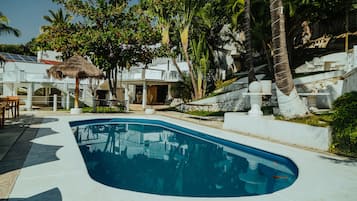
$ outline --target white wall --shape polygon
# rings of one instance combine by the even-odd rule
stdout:
[[[343,93],[345,93],[353,91],[357,91],[357,68],[356,68],[352,70],[344,76],[343,85]]]
[[[328,150],[331,144],[331,132],[329,128],[309,126],[309,125],[294,123],[285,121],[281,121],[272,119],[267,119],[263,117],[255,117],[249,116],[243,113],[234,113],[225,113],[224,117],[224,121],[223,128],[236,131],[254,135],[257,136],[275,140],[285,143],[294,144],[305,147],[326,151]]]
[[[6,62],[5,67],[5,72],[12,71],[22,70],[26,72],[27,73],[40,73],[47,74],[45,71],[53,65],[35,63],[31,63],[13,62]]]
[[[46,50],[48,51],[38,51],[37,54],[37,61],[40,62],[44,60],[47,61],[56,61],[61,62],[60,56],[63,54],[55,51],[50,51]]]

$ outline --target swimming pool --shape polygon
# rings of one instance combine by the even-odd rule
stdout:
[[[251,147],[222,139],[160,120],[116,118],[96,119],[69,122],[73,131],[86,165],[89,174],[94,180],[109,186],[133,191],[164,195],[199,197],[231,197],[257,195],[272,193],[290,186],[296,179],[298,175],[298,170],[296,166],[290,159]]]

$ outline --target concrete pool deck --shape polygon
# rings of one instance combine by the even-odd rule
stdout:
[[[207,123],[216,128],[199,125],[208,122],[200,121],[189,122],[178,119],[183,117],[172,118],[160,115],[129,114],[101,115],[85,114],[78,116],[71,116],[64,113],[28,113],[32,124],[27,124],[28,128],[17,140],[21,142],[22,136],[32,140],[23,140],[27,145],[31,144],[25,162],[21,165],[3,170],[1,174],[12,174],[15,170],[18,176],[9,196],[9,200],[43,200],[60,201],[83,200],[88,201],[95,200],[112,201],[117,200],[130,201],[153,200],[226,200],[266,200],[277,201],[281,200],[328,201],[344,201],[355,200],[357,196],[357,161],[324,153],[315,152],[268,141],[219,129],[220,122],[213,125],[210,121]],[[89,176],[68,122],[70,121],[106,117],[119,117],[132,118],[137,117],[155,119],[172,122],[181,126],[207,133],[215,136],[258,148],[288,157],[294,161],[299,169],[299,176],[293,185],[283,190],[270,194],[259,196],[228,198],[197,198],[162,196],[139,193],[107,187],[93,180]],[[12,147],[4,159],[13,152],[17,153],[16,147]],[[171,117],[175,117],[174,112]],[[13,131],[19,132],[19,129]]]

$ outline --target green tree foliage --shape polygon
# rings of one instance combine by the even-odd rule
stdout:
[[[356,91],[347,93],[338,98],[333,104],[333,119],[332,123],[333,131],[333,140],[332,151],[349,155],[357,156],[357,92]]]
[[[63,12],[62,8],[61,8],[56,12],[52,10],[49,10],[50,16],[44,16],[43,18],[52,25],[68,24],[72,19],[73,18],[70,14],[66,13]],[[41,27],[44,29],[45,29],[48,27],[46,26]]]
[[[214,56],[217,52],[222,51],[221,47],[223,43],[220,37],[219,33],[225,24],[229,24],[232,20],[232,9],[228,6],[226,1],[221,0],[197,1],[193,1],[189,0],[181,1],[166,0],[162,1],[154,0],[141,0],[142,7],[154,18],[153,24],[160,27],[163,45],[167,47],[168,55],[176,57],[179,49],[185,60],[189,68],[189,77],[191,81],[192,88],[194,92],[192,98],[197,99],[204,97],[208,80],[207,75],[210,69],[215,69],[219,67]],[[203,46],[205,48],[199,48]]]
[[[9,53],[25,55],[34,56],[36,52],[31,49],[29,45],[31,44],[20,45],[6,44],[0,44],[0,52],[5,52]]]
[[[79,27],[72,23],[72,17],[68,13],[64,13],[61,8],[57,11],[49,10],[50,16],[44,16],[43,18],[51,24],[42,27],[41,29],[42,33],[37,37],[35,43],[42,49],[55,50],[62,53],[62,59],[66,59],[70,57],[79,50],[80,47],[77,40],[78,33]]]
[[[70,23],[72,17],[60,10],[56,13],[51,11],[51,17],[45,17],[52,25],[44,27],[44,33],[38,38],[44,47],[48,47],[63,53],[63,58],[67,58],[74,54],[87,55],[92,56],[92,61],[104,71],[108,80],[112,98],[116,99],[116,91],[118,80],[118,72],[139,62],[148,64],[155,55],[155,50],[149,46],[159,41],[158,32],[151,26],[149,17],[137,6],[129,7],[127,0],[95,0],[91,1],[79,0],[54,0],[54,2],[60,3],[65,7],[66,11],[79,18],[78,22]]]

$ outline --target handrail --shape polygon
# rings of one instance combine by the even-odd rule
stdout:
[[[177,81],[180,79],[179,74],[177,71],[170,70],[170,71],[163,70],[157,69],[149,69],[145,70],[146,71],[144,75],[144,70],[144,69],[132,69],[129,71],[124,71],[120,77],[121,77],[123,81],[127,81],[144,80],[142,79],[151,80],[171,81]]]
[[[303,96],[320,96],[318,95],[325,96],[330,95],[330,93],[326,92],[317,92],[313,93],[315,92],[311,92],[309,93],[298,93],[298,95]]]

